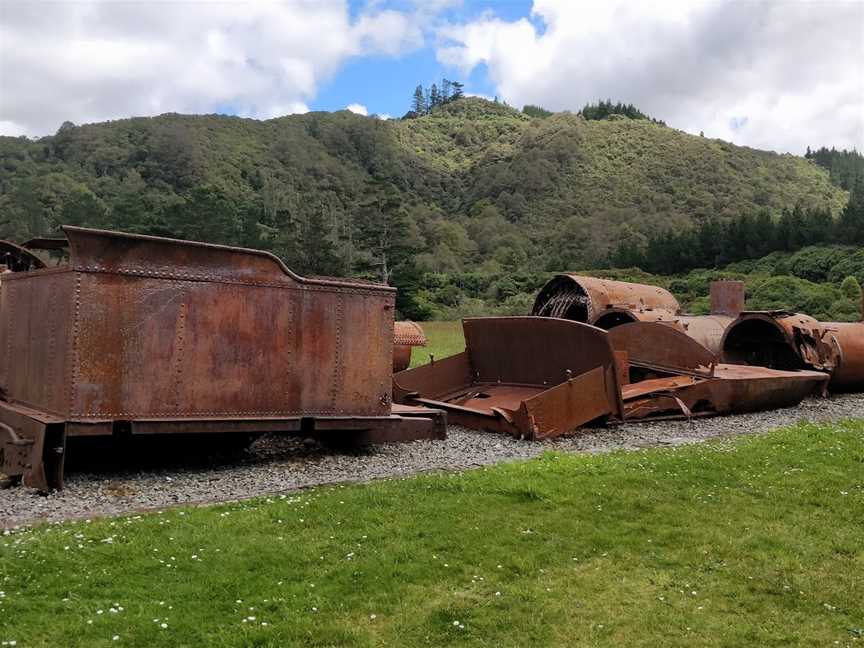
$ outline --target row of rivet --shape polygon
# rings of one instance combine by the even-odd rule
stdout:
[[[176,272],[129,267],[124,267],[111,269],[97,265],[90,266],[82,265],[74,269],[79,272],[88,272],[126,275],[153,278],[160,278],[245,285],[261,287],[286,288],[293,289],[354,294],[364,294],[387,295],[392,293],[392,289],[384,289],[374,286],[365,287],[355,286],[334,286],[316,284],[298,283],[288,280],[284,282],[269,282],[246,280],[241,278],[217,275],[188,272]]]

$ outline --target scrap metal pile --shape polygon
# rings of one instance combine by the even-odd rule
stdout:
[[[567,274],[554,277],[539,293],[531,316],[464,319],[466,350],[461,354],[409,369],[412,347],[427,344],[422,328],[413,322],[394,322],[394,288],[362,281],[299,277],[268,252],[66,226],[66,239],[35,239],[22,246],[0,243],[0,480],[19,481],[43,491],[62,488],[66,455],[77,437],[131,438],[177,435],[195,439],[202,449],[229,434],[245,440],[268,431],[360,443],[446,437],[446,421],[535,440],[567,434],[584,425],[755,411],[794,405],[810,394],[864,388],[864,323],[822,323],[800,313],[744,311],[744,287],[739,281],[712,284],[710,316],[683,315],[675,297],[661,288]],[[53,255],[53,265],[37,253]]]
[[[502,432],[529,439],[559,437],[587,424],[694,417],[747,412],[794,406],[809,394],[826,394],[828,390],[864,390],[864,323],[820,323],[807,316],[783,312],[745,312],[742,282],[714,282],[711,286],[711,315],[699,316],[683,315],[676,299],[663,288],[567,274],[554,277],[538,294],[531,317],[465,319],[463,325],[467,350],[461,354],[395,375],[394,397],[400,402],[419,404],[447,411],[450,420],[477,429]]]

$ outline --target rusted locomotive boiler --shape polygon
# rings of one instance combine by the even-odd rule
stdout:
[[[854,322],[821,322],[807,315],[785,311],[753,312],[742,313],[727,329],[721,341],[722,352],[724,360],[731,363],[768,366],[786,370],[809,369],[823,371],[830,375],[829,388],[833,391],[864,391],[864,321]]]
[[[670,292],[660,287],[563,273],[551,279],[537,294],[531,315],[556,317],[594,325],[607,331],[630,322],[659,322],[680,330],[715,354],[720,352],[722,336],[726,328],[744,308],[744,284],[739,281],[715,281],[710,284],[710,315],[683,315],[678,301]]]
[[[374,441],[444,437],[445,427],[442,413],[392,405],[392,386],[394,289],[382,285],[340,280],[302,278],[291,272],[277,257],[265,252],[152,237],[67,227],[69,262],[55,267],[30,267],[1,275],[0,289],[0,472],[41,490],[62,488],[67,438],[85,436],[283,432]]]

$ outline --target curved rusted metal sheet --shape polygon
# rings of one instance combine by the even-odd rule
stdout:
[[[721,354],[723,333],[735,318],[730,316],[722,315],[704,315],[702,316],[680,316],[676,318],[674,324],[688,336],[716,355]]]
[[[263,251],[69,227],[70,264],[5,275],[0,285],[0,422],[11,425],[21,417],[55,416],[65,435],[107,435],[119,424],[133,434],[207,431],[226,432],[345,430],[385,438],[404,423],[411,435],[430,422],[391,412],[395,290],[387,286],[349,280],[306,279],[293,273],[276,257]],[[0,430],[0,449],[18,447],[18,440]],[[44,432],[57,421],[40,422]]]
[[[417,322],[409,321],[396,321],[394,324],[394,344],[399,345],[412,346],[426,346],[427,340],[424,330]]]
[[[830,388],[841,391],[855,391],[864,389],[864,322],[856,322],[852,323],[827,323],[826,327],[830,329],[840,349],[840,361],[831,377]]]
[[[612,307],[601,310],[594,319],[593,325],[606,330],[611,330],[616,327],[625,324],[633,322],[661,322],[671,324],[675,324],[680,316],[674,312],[662,309],[642,310],[636,310],[625,307]]]
[[[0,240],[0,265],[6,266],[7,271],[16,272],[25,272],[44,268],[45,264],[41,259],[29,250],[12,242],[4,240]]]
[[[608,309],[616,307],[634,311],[662,310],[672,313],[678,313],[680,309],[679,303],[670,292],[660,287],[584,276],[573,274],[558,274],[539,290],[531,315],[563,318],[584,323],[594,324],[600,314]]]
[[[614,350],[626,352],[629,363],[654,369],[676,373],[685,372],[693,372],[710,373],[713,366],[717,364],[717,356],[684,332],[666,324],[653,322],[635,322],[616,327],[608,332],[608,338]]]
[[[723,315],[706,315],[700,316],[680,315],[661,310],[643,311],[635,311],[619,308],[604,310],[595,321],[595,326],[611,331],[620,326],[635,322],[654,323],[660,323],[680,331],[690,337],[713,353],[717,354],[721,353],[721,346],[722,338],[726,328],[735,318]]]
[[[421,326],[417,323],[412,321],[398,321],[394,323],[394,340],[393,371],[396,372],[406,369],[410,366],[412,350],[414,346],[426,346],[427,340],[425,333]]]

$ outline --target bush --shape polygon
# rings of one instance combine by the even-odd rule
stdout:
[[[844,296],[849,299],[860,303],[862,296],[862,289],[860,283],[855,277],[850,275],[843,280],[841,284],[840,289]]]
[[[831,270],[829,274],[829,280],[833,282],[838,283],[848,276],[853,276],[858,280],[859,284],[864,284],[864,249],[859,248],[838,262]]]
[[[775,276],[758,283],[754,288],[747,305],[750,310],[786,310],[805,313],[821,320],[832,320],[833,307],[835,303],[840,302],[843,297],[839,289],[830,284],[817,284],[800,278],[788,276]]]
[[[814,282],[823,282],[828,281],[831,270],[848,257],[854,249],[838,246],[823,247],[811,246],[802,249],[783,260],[775,266],[773,274],[779,275],[788,274]]]

